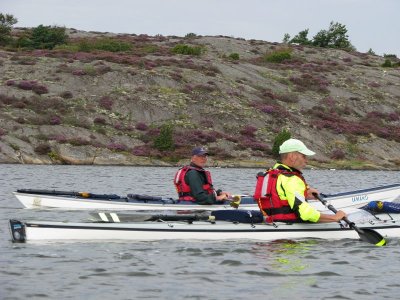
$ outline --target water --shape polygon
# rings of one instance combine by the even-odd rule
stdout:
[[[400,290],[400,240],[391,240],[387,247],[379,248],[363,242],[350,240],[331,241],[313,240],[263,242],[247,241],[212,241],[104,242],[62,242],[12,244],[10,240],[7,224],[8,218],[75,221],[88,219],[88,212],[24,210],[11,192],[21,188],[70,190],[124,195],[130,193],[176,196],[172,181],[176,168],[73,166],[44,166],[0,165],[0,299],[252,299],[256,297],[263,299],[396,299]],[[311,170],[304,173],[310,185],[318,188],[320,192],[331,193],[400,182],[400,172],[368,171],[323,171]],[[252,193],[255,182],[255,175],[260,169],[211,169],[216,187],[236,193]]]

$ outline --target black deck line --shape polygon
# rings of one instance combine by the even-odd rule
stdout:
[[[327,198],[341,196],[349,195],[353,194],[369,192],[379,190],[387,189],[395,187],[400,187],[400,184],[391,184],[393,185],[389,185],[377,187],[365,189],[356,190],[347,192],[343,192],[334,194],[327,194],[326,197]]]

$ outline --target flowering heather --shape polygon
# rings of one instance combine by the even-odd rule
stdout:
[[[32,88],[32,91],[39,95],[45,94],[48,93],[48,88],[46,86],[39,84],[34,84]]]
[[[174,72],[169,74],[171,78],[178,82],[183,80],[183,76],[179,73],[178,72]]]
[[[101,117],[95,117],[93,121],[95,124],[106,125],[107,123],[105,119]]]
[[[69,91],[65,91],[61,93],[60,96],[65,99],[69,99],[73,98],[73,93]]]
[[[400,119],[400,114],[396,112],[392,112],[394,113],[388,113],[387,116],[387,120],[390,121],[399,121]]]
[[[376,88],[381,86],[379,83],[375,82],[369,82],[368,85],[370,87]]]
[[[108,144],[107,147],[109,150],[121,152],[123,151],[127,151],[128,149],[129,148],[125,145],[121,143],[118,143],[115,142]]]
[[[277,98],[277,97],[271,90],[267,89],[261,91],[261,98],[269,100],[273,100]]]
[[[320,101],[321,106],[329,108],[334,108],[336,105],[336,100],[332,97],[330,96],[325,98]]]
[[[61,118],[58,116],[52,116],[50,119],[50,124],[53,125],[60,125],[61,123]]]
[[[343,150],[339,149],[334,149],[331,154],[330,157],[331,159],[340,160],[345,158],[345,152]]]
[[[305,73],[300,76],[291,76],[289,79],[292,83],[296,85],[296,86],[299,91],[310,90],[318,92],[322,92],[325,93],[329,91],[327,88],[329,85],[329,81],[323,76],[317,76],[307,73]]]
[[[194,90],[198,91],[211,92],[218,90],[218,89],[215,85],[203,84],[198,84],[194,86]]]
[[[19,88],[25,90],[32,90],[33,86],[37,84],[37,82],[35,81],[31,81],[23,80],[21,81],[17,84],[18,89]]]
[[[277,104],[275,105],[266,105],[266,104],[254,101],[254,102],[251,103],[251,106],[267,114],[269,114],[273,116],[279,117],[279,119],[283,119],[289,117],[294,117],[290,115],[290,114],[284,107]]]
[[[81,76],[86,75],[86,72],[85,71],[81,69],[76,69],[78,70],[75,70],[71,73],[76,76]]]
[[[214,127],[214,123],[213,120],[208,119],[204,119],[200,121],[200,123],[201,127],[210,128]]]
[[[298,103],[299,101],[298,95],[293,93],[288,93],[284,94],[280,94],[276,96],[277,99],[284,102],[289,103]]]
[[[189,84],[186,84],[181,90],[182,93],[190,94],[193,90],[193,86]]]
[[[144,145],[140,146],[136,146],[133,148],[131,153],[136,156],[150,156],[151,150],[147,145]]]
[[[205,144],[217,141],[217,138],[219,138],[222,136],[216,131],[205,131],[199,130],[195,129],[197,130],[176,131],[173,138],[174,140],[174,144],[179,147],[182,147],[189,144],[193,145],[198,144],[198,145]]]
[[[0,136],[2,136],[6,134],[7,133],[4,129],[0,128]]]
[[[269,105],[265,105],[259,108],[262,112],[269,114],[271,114],[275,112],[276,111],[274,107],[275,106]]]
[[[17,84],[15,80],[7,80],[6,83],[7,86],[16,86]]]
[[[270,153],[269,152],[271,151],[270,147],[266,144],[258,141],[252,137],[246,137],[242,140],[239,140],[238,144],[238,148],[241,149],[249,149],[262,151]]]
[[[145,123],[141,122],[137,122],[139,123],[136,123],[135,128],[140,131],[145,131],[149,128],[148,127]]]
[[[70,139],[69,138],[68,143],[70,143],[71,145],[78,146],[89,145],[91,144],[90,141],[87,140],[81,137],[75,137]]]
[[[333,66],[329,64],[327,64],[325,65],[320,62],[308,62],[310,63],[298,64],[297,64],[300,71],[304,73],[323,73],[331,71],[333,68]]]
[[[249,125],[246,125],[245,127],[240,130],[240,133],[245,136],[252,137],[254,137],[257,130],[257,128],[253,126]]]
[[[136,87],[135,91],[138,92],[142,92],[146,91],[146,88],[143,86],[140,86]]]
[[[124,128],[123,124],[119,122],[115,124],[114,125],[113,127],[117,130],[123,130]]]
[[[103,108],[111,111],[112,109],[113,104],[113,100],[109,97],[107,96],[103,96],[99,101],[99,106]]]
[[[60,134],[61,135],[54,135],[49,138],[50,140],[54,140],[61,144],[69,142],[68,141],[68,140],[65,136]]]
[[[111,67],[109,66],[103,65],[101,65],[95,68],[95,70],[96,74],[98,75],[102,75],[112,71]]]

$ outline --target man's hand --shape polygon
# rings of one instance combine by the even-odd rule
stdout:
[[[315,193],[316,193],[318,196],[319,192],[317,189],[310,187],[308,187],[306,191],[307,193],[306,199],[318,199],[312,194]]]
[[[345,217],[347,217],[347,214],[341,210],[340,210],[335,214],[336,220],[336,221],[340,221],[341,220]]]
[[[221,192],[217,197],[216,195],[216,200],[219,201],[223,201],[227,199],[231,196],[230,193],[226,192]]]

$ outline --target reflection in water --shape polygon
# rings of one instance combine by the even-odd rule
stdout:
[[[318,244],[318,240],[310,240],[296,241],[283,239],[265,243],[256,243],[252,249],[255,251],[255,255],[262,260],[265,267],[275,272],[286,274],[305,270],[309,265],[302,260],[302,257],[309,254],[313,250],[314,246]]]

